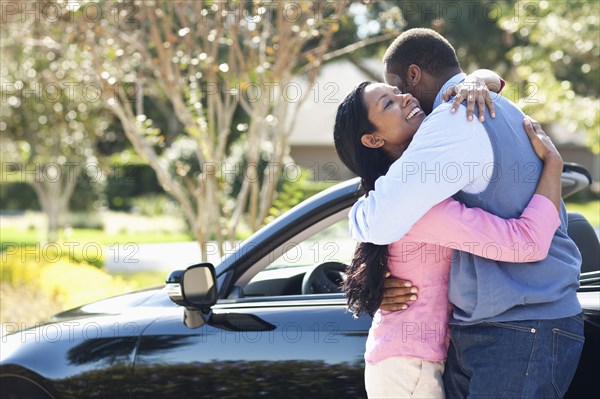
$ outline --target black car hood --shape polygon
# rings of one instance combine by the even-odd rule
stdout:
[[[143,289],[125,294],[112,297],[94,302],[72,309],[56,314],[51,318],[50,322],[58,322],[85,317],[101,315],[114,315],[128,313],[134,308],[147,307],[157,308],[158,307],[178,307],[169,298],[162,286]]]

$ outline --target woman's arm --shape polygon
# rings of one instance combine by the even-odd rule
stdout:
[[[504,80],[496,73],[487,69],[479,69],[468,75],[462,83],[449,87],[442,95],[443,101],[448,101],[453,96],[455,96],[453,102],[451,112],[455,112],[463,101],[467,100],[467,117],[470,121],[473,119],[475,103],[477,103],[479,114],[479,119],[482,123],[485,119],[485,108],[487,105],[491,117],[495,119],[495,110],[493,102],[489,92],[500,93],[505,84]]]
[[[561,179],[563,167],[563,161],[561,156],[550,139],[545,133],[538,122],[526,116],[524,123],[525,129],[532,144],[534,150],[538,156],[544,163],[544,167],[537,186],[536,193],[547,197],[554,205],[559,213],[561,206],[561,190],[562,184]]]
[[[466,81],[472,81],[470,80],[480,81],[491,91],[496,93],[500,93],[505,84],[504,80],[496,73],[488,69],[478,69],[467,76]]]
[[[545,134],[538,123],[527,118],[524,122],[525,128],[535,151],[545,164],[535,193],[526,208],[518,219],[504,219],[477,208],[468,208],[454,199],[448,199],[432,208],[424,217],[419,220],[407,235],[405,239],[440,244],[484,257],[506,262],[531,262],[544,259],[547,255],[556,229],[561,224],[558,211],[560,204],[562,161],[560,155],[550,140]]]

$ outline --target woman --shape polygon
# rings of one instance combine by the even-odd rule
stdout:
[[[513,262],[532,262],[546,257],[554,231],[560,224],[558,212],[560,201],[560,173],[562,169],[562,159],[543,131],[526,118],[524,124],[535,151],[544,162],[544,169],[535,194],[519,219],[505,220],[476,208],[470,209],[451,199],[447,199],[433,208],[417,222],[406,236],[389,246],[380,246],[368,243],[359,243],[344,286],[349,306],[355,314],[368,313],[374,316],[366,347],[365,383],[368,397],[444,397],[442,378],[449,338],[448,329],[449,304],[447,294],[447,287],[452,247],[480,256]],[[380,83],[363,82],[349,94],[338,108],[334,130],[334,139],[338,155],[347,167],[362,178],[362,185],[367,193],[375,188],[375,179],[385,174],[392,163],[401,156],[425,117],[417,100],[410,95],[400,93],[397,88]],[[419,300],[404,312],[387,312],[378,310],[383,294],[385,276],[388,271],[395,277],[412,281],[413,285],[419,287]]]

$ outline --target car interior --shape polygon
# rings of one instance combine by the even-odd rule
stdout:
[[[600,270],[600,243],[593,227],[585,217],[579,213],[575,212],[568,212],[568,235],[576,244],[582,256],[582,261],[581,272],[584,273],[592,272]]]
[[[348,236],[348,228],[347,217],[349,208],[320,221],[277,248],[256,263],[237,280],[236,288],[229,297],[230,299],[289,296],[316,294],[338,294],[342,293],[340,285],[345,275],[344,270],[351,261],[355,247],[355,242]]]

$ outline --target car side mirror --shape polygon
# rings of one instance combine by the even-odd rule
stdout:
[[[208,309],[216,303],[217,299],[217,288],[215,271],[214,266],[210,263],[202,263],[190,266],[185,270],[178,270],[171,272],[166,281],[166,289],[170,298],[174,303],[187,308]]]
[[[184,301],[197,308],[204,309],[212,307],[217,301],[217,288],[215,270],[213,265],[209,263],[202,263],[188,267],[182,276],[181,283],[181,290]]]
[[[190,328],[198,328],[208,323],[212,316],[212,312],[211,308],[217,301],[217,281],[214,266],[209,263],[202,263],[190,266],[185,270],[176,270],[170,273],[166,281],[166,290],[171,300],[175,303],[184,307],[184,312],[183,323]]]

